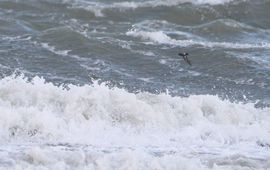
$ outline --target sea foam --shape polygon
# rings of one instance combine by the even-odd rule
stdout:
[[[209,166],[194,157],[194,154],[201,157],[201,152],[228,158],[228,152],[234,155],[243,156],[249,159],[266,159],[269,155],[267,151],[260,150],[261,147],[266,146],[270,141],[269,134],[270,108],[255,108],[253,104],[234,103],[220,99],[216,96],[206,95],[195,95],[187,97],[173,97],[167,94],[133,93],[128,92],[124,89],[107,87],[104,83],[96,83],[82,86],[68,85],[68,88],[59,87],[47,82],[42,78],[36,77],[29,81],[22,77],[11,76],[0,80],[0,130],[1,141],[7,148],[2,148],[1,154],[8,152],[8,148],[13,147],[12,151],[6,159],[19,159],[19,165],[32,168],[38,165],[54,168],[80,167],[79,169],[90,167],[98,168],[125,167],[132,163],[132,170],[148,165],[150,169],[161,169],[165,167],[171,169],[180,169],[182,165],[188,169],[203,169]],[[183,164],[187,159],[192,162]],[[142,160],[153,161],[149,164]],[[210,161],[211,155],[206,162]],[[119,162],[114,165],[115,161]],[[23,161],[27,161],[27,165]]]
[[[134,127],[142,130],[155,128],[164,129],[179,129],[203,125],[224,126],[228,126],[234,128],[241,126],[245,127],[247,132],[253,126],[260,127],[261,133],[268,134],[269,126],[265,121],[269,120],[269,108],[263,109],[255,108],[253,104],[238,104],[227,101],[223,101],[216,96],[206,95],[195,95],[188,97],[172,97],[166,94],[135,93],[130,93],[123,89],[115,88],[110,88],[103,84],[95,83],[91,85],[77,86],[69,85],[69,90],[46,83],[44,79],[36,77],[30,82],[21,77],[7,77],[1,80],[0,87],[0,98],[2,135],[7,137],[11,129],[15,127],[19,130],[37,130],[41,136],[51,134],[53,137],[69,135],[72,130],[86,131],[92,127],[91,122],[102,122],[102,125],[115,127],[122,126]],[[256,137],[259,133],[251,135]]]

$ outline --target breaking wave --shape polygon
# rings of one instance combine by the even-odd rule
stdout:
[[[171,45],[180,46],[184,46],[184,47],[188,46],[192,46],[194,45],[206,47],[210,48],[215,47],[233,49],[251,49],[249,48],[258,49],[268,49],[270,48],[270,44],[268,43],[259,43],[255,44],[245,43],[241,43],[221,42],[216,42],[188,40],[177,40],[172,38],[162,31],[151,31],[153,32],[145,31],[141,31],[134,29],[132,29],[126,33],[126,35],[140,38],[144,40],[149,40],[154,43]]]
[[[270,119],[269,109],[256,109],[253,104],[237,104],[222,100],[215,96],[205,95],[196,95],[185,98],[181,97],[172,97],[167,94],[160,94],[140,93],[136,94],[130,93],[123,89],[115,88],[111,89],[104,84],[98,84],[79,86],[69,85],[69,90],[64,88],[55,86],[50,83],[45,83],[44,79],[36,77],[30,82],[21,77],[7,77],[1,80],[0,89],[1,125],[2,132],[1,137],[8,137],[11,129],[15,130],[31,130],[36,129],[42,136],[51,134],[55,137],[60,134],[65,135],[70,133],[70,131],[77,130],[87,131],[92,128],[91,122],[102,122],[110,126],[127,126],[139,128],[154,128],[158,127],[162,129],[181,129],[185,127],[207,123],[219,126],[226,125],[233,127],[241,126],[246,127],[246,131],[251,130],[250,128],[255,125],[261,128],[261,132],[268,134],[269,126],[266,121]],[[252,136],[256,136],[259,134],[248,134]]]
[[[104,84],[95,83],[91,85],[78,86],[70,85],[66,88],[56,86],[51,83],[46,83],[43,78],[36,77],[29,81],[21,76],[11,76],[0,80],[0,127],[1,144],[7,141],[12,143],[20,141],[19,149],[14,145],[12,150],[9,154],[9,159],[20,157],[20,167],[26,167],[30,168],[39,165],[49,168],[68,168],[73,167],[112,168],[114,161],[124,161],[116,166],[121,168],[134,163],[133,170],[147,165],[154,169],[183,169],[202,169],[216,165],[224,166],[224,161],[234,160],[233,156],[225,159],[226,153],[236,147],[246,155],[238,155],[240,159],[252,162],[253,159],[266,159],[268,153],[267,150],[254,153],[250,146],[255,149],[266,146],[270,143],[269,132],[270,108],[259,109],[250,104],[234,103],[220,99],[216,96],[206,95],[195,95],[187,97],[173,97],[168,94],[130,93],[123,89],[108,87]],[[216,160],[212,160],[211,156],[206,159],[211,164],[207,165],[191,155],[203,153],[213,155]],[[39,143],[38,147],[28,147],[26,142]],[[269,164],[265,162],[255,167],[265,167]],[[144,161],[158,161],[158,164],[154,163],[149,164]],[[229,166],[236,166],[241,163],[236,161]],[[25,144],[23,152],[18,151]],[[215,157],[220,154],[220,160]],[[183,164],[187,159],[189,163]],[[13,160],[9,164],[15,164]],[[7,150],[3,149],[2,154]],[[58,164],[59,160],[63,164]],[[4,163],[1,167],[5,167]]]

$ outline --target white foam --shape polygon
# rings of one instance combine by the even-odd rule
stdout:
[[[53,46],[51,46],[47,43],[41,43],[41,46],[46,49],[53,53],[58,54],[56,55],[67,56],[68,54],[71,50],[55,50],[57,49]]]
[[[221,48],[238,49],[248,49],[252,48],[259,49],[270,49],[270,44],[268,43],[255,44],[243,43],[220,42],[218,42],[200,41],[194,40],[177,40],[170,37],[164,32],[162,31],[151,31],[153,32],[145,31],[141,31],[134,29],[132,29],[126,33],[126,35],[140,38],[144,40],[149,40],[154,43],[163,44],[165,44],[177,46],[184,46],[184,47],[188,46],[192,46],[196,45],[206,47],[217,47]]]
[[[131,8],[133,9],[141,7],[150,7],[167,6],[173,6],[182,4],[187,3],[198,4],[206,4],[213,5],[229,3],[230,2],[234,0],[162,0],[164,1],[158,0],[150,0],[152,1],[136,2],[127,2],[127,1],[116,3],[113,4],[113,7],[122,8]]]
[[[47,44],[49,43],[40,42],[32,41],[30,42],[37,46],[39,46],[53,53],[61,56],[68,57],[76,59],[80,61],[84,61],[89,59],[86,59],[82,58],[77,55],[68,54],[72,51],[70,50],[59,50],[54,46]]]
[[[215,96],[205,95],[196,95],[185,98],[179,97],[172,97],[166,93],[158,95],[146,93],[132,94],[123,89],[116,88],[110,89],[104,84],[95,83],[91,85],[79,86],[69,85],[69,91],[49,83],[45,83],[44,79],[36,77],[29,83],[21,77],[6,77],[0,81],[0,142],[4,147],[0,148],[0,154],[9,153],[8,157],[0,158],[1,163],[5,159],[16,160],[16,165],[20,167],[26,166],[32,168],[38,166],[50,168],[55,168],[59,166],[64,169],[78,166],[80,169],[92,167],[101,169],[124,168],[130,165],[132,170],[147,166],[151,169],[209,169],[207,162],[211,159],[217,163],[216,159],[238,155],[254,160],[259,159],[268,159],[270,154],[255,143],[259,141],[270,142],[270,108],[256,109],[253,104],[237,104],[222,100]],[[229,167],[240,166],[228,163]],[[56,147],[51,149],[50,142]],[[22,155],[17,154],[18,149]],[[16,166],[11,160],[11,165]],[[3,163],[0,167],[6,166]],[[12,144],[17,143],[16,147]]]
[[[44,115],[44,119],[49,119],[49,114],[55,120],[49,123],[60,120],[55,126],[60,123],[65,119],[79,125],[85,123],[90,120],[99,120],[109,124],[114,123],[117,125],[125,124],[126,125],[143,126],[166,128],[180,128],[191,125],[197,121],[210,122],[221,125],[226,124],[235,126],[239,124],[248,125],[251,123],[259,123],[258,120],[267,110],[255,109],[252,104],[234,104],[227,101],[223,101],[214,96],[191,96],[187,98],[176,97],[172,97],[168,95],[156,95],[145,93],[134,94],[126,92],[125,90],[116,88],[110,89],[103,84],[99,85],[95,83],[93,86],[70,86],[70,90],[65,90],[59,87],[54,86],[49,83],[44,83],[44,79],[34,78],[33,83],[27,83],[24,79],[20,78],[13,79],[9,77],[1,80],[1,102],[2,110],[11,111],[20,118],[24,114],[31,117]],[[29,127],[28,123],[22,126]],[[52,132],[57,132],[57,128]],[[35,117],[39,119],[42,117]],[[44,129],[47,130],[48,126]],[[189,107],[191,105],[194,107]]]

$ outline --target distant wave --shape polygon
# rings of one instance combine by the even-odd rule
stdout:
[[[65,0],[62,2],[69,4],[71,4],[72,8],[79,8],[87,10],[92,12],[96,15],[94,16],[100,17],[104,16],[103,11],[105,9],[115,9],[124,10],[148,7],[152,8],[162,6],[174,6],[186,3],[190,3],[199,5],[202,4],[216,5],[220,4],[224,4],[237,0],[164,0],[150,0],[142,2],[138,2],[130,1],[132,2],[126,1],[108,4],[106,3],[92,2],[81,0]]]
[[[217,19],[200,25],[190,26],[184,26],[187,28],[196,29],[201,30],[199,29],[205,30],[206,28],[211,29],[211,33],[225,33],[229,31],[230,32],[257,32],[266,33],[270,33],[270,31],[267,29],[263,29],[257,28],[235,20],[231,19]]]
[[[153,32],[145,31],[139,31],[135,29],[134,29],[127,32],[126,35],[140,38],[144,40],[149,40],[154,43],[163,44],[173,45],[180,46],[188,46],[197,45],[210,48],[215,47],[223,48],[236,49],[248,49],[252,48],[259,49],[268,49],[270,48],[270,44],[268,43],[260,43],[255,44],[245,43],[241,43],[221,42],[213,42],[205,41],[185,40],[177,40],[170,37],[165,33],[162,31],[151,31]]]
[[[166,6],[173,6],[182,4],[186,3],[201,4],[208,4],[212,5],[223,4],[233,1],[234,0],[167,0],[163,1],[159,0],[150,0],[152,1],[136,2],[125,2],[113,3],[113,5],[111,6],[118,8],[133,8],[133,9],[141,7],[149,7]]]

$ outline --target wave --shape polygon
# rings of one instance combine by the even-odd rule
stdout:
[[[164,32],[162,31],[150,31],[152,32],[146,31],[142,31],[134,29],[132,29],[126,33],[126,35],[134,37],[138,37],[144,40],[149,40],[154,43],[163,44],[186,47],[187,46],[192,46],[196,45],[205,47],[209,48],[216,47],[220,48],[237,49],[251,49],[249,48],[258,49],[268,49],[270,48],[270,44],[268,43],[259,43],[255,44],[245,43],[241,43],[221,42],[211,42],[207,41],[181,40],[177,40],[170,37]]]
[[[131,8],[133,9],[141,7],[150,7],[167,6],[173,6],[182,4],[186,3],[199,4],[207,4],[211,5],[224,4],[233,1],[233,0],[197,0],[167,0],[163,1],[157,0],[151,0],[153,1],[137,2],[123,2],[115,3],[114,2],[113,7],[120,8]]]
[[[203,4],[213,5],[224,4],[235,1],[237,0],[187,0],[151,0],[140,2],[128,1],[124,1],[115,3],[107,4],[108,3],[93,2],[82,0],[64,0],[63,2],[72,6],[72,8],[78,8],[93,12],[94,13],[96,17],[103,17],[104,15],[103,10],[110,9],[117,9],[121,11],[125,10],[141,8],[152,8],[164,6],[169,7],[183,4],[188,3],[190,3],[198,5],[205,5]]]
[[[230,19],[217,19],[200,25],[192,26],[185,26],[186,28],[193,29],[203,32],[207,32],[205,30],[209,31],[210,29],[211,31],[211,33],[215,33],[217,35],[223,33],[221,34],[227,33],[252,32],[257,32],[265,34],[265,33],[269,33],[269,30],[267,29],[263,29],[254,27],[238,21]]]
[[[8,153],[7,164],[0,165],[6,169],[14,167],[16,161],[16,167],[22,166],[32,168],[38,165],[44,167],[66,169],[73,167],[81,170],[87,166],[105,168],[116,167],[120,168],[128,164],[134,164],[133,169],[147,166],[151,169],[178,169],[184,166],[187,169],[208,169],[214,166],[218,169],[224,167],[242,167],[241,161],[236,161],[239,159],[248,162],[248,167],[264,168],[268,166],[270,162],[264,161],[269,155],[268,150],[261,149],[270,143],[269,132],[270,108],[255,108],[253,103],[234,103],[220,99],[216,96],[206,95],[194,95],[187,97],[173,97],[168,94],[130,93],[123,89],[117,88],[110,88],[104,84],[95,82],[91,85],[78,86],[70,85],[65,88],[46,82],[43,78],[35,77],[31,81],[21,76],[11,76],[0,80],[0,128],[1,144],[9,140],[9,145],[12,149],[1,148],[1,154]],[[235,153],[228,156],[228,152]]]
[[[155,128],[162,129],[180,129],[188,127],[192,127],[199,133],[201,133],[197,126],[209,124],[222,128],[223,124],[232,128],[236,128],[240,125],[245,128],[245,132],[253,131],[252,128],[260,128],[261,133],[251,134],[245,134],[252,137],[263,134],[267,134],[266,138],[270,129],[267,123],[270,119],[269,108],[263,109],[254,108],[254,104],[238,104],[227,101],[223,101],[216,96],[204,95],[196,95],[185,98],[179,97],[173,97],[167,94],[160,94],[140,93],[136,94],[130,93],[123,89],[115,88],[111,89],[104,84],[98,84],[79,86],[69,85],[69,90],[46,83],[44,79],[36,77],[30,82],[20,76],[16,78],[13,76],[0,80],[0,94],[1,120],[2,139],[6,138],[13,134],[26,135],[35,131],[42,136],[68,136],[75,131],[79,131],[86,133],[93,128],[93,124],[100,122],[99,127],[105,125],[105,127],[134,127],[143,130]],[[225,132],[231,135],[230,132]]]

